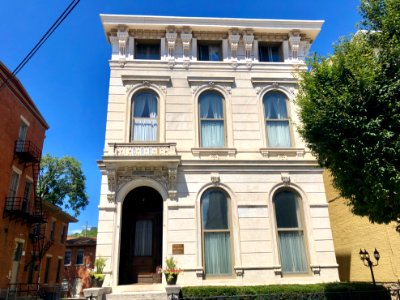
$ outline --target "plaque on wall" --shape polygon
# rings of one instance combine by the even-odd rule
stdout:
[[[184,254],[184,244],[172,244],[172,253],[173,255],[180,254]]]

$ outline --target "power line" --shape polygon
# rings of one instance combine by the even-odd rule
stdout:
[[[17,74],[29,61],[41,47],[53,33],[62,23],[74,9],[80,1],[81,0],[72,0],[72,1],[62,13],[48,30],[41,38],[32,49],[14,70],[10,76],[4,81],[0,87],[0,89],[4,87],[10,80],[14,78]]]

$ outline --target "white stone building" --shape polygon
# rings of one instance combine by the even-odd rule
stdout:
[[[179,275],[178,283],[182,285],[236,285],[327,282],[339,280],[321,170],[296,131],[297,116],[294,101],[297,90],[295,72],[306,69],[304,58],[324,21],[195,18],[117,15],[102,15],[101,19],[107,39],[112,47],[108,109],[104,155],[98,163],[102,174],[102,182],[96,255],[107,258],[105,285],[115,288],[136,283],[158,283],[162,281],[155,270],[172,254],[185,273]]]

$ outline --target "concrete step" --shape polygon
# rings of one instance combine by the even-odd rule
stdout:
[[[167,300],[167,295],[165,291],[149,291],[147,292],[124,292],[107,294],[106,297],[107,300],[140,300],[138,299],[145,300]]]

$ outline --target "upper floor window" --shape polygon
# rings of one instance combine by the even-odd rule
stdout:
[[[84,261],[84,251],[83,249],[79,249],[77,250],[76,263],[78,265],[82,265]]]
[[[232,275],[231,243],[231,238],[229,214],[229,203],[226,195],[222,190],[216,189],[210,189],[203,194],[201,198],[202,228],[202,232],[204,247],[204,251],[203,255],[206,275]]]
[[[20,176],[21,175],[14,171],[12,171],[11,182],[10,181],[10,186],[8,194],[8,197],[16,197],[18,189],[19,182]]]
[[[198,41],[198,60],[201,61],[221,61],[222,59],[222,55],[221,42],[219,41]]]
[[[29,205],[31,194],[33,184],[32,181],[31,181],[27,179],[25,183],[24,191],[24,195],[22,201],[22,206],[21,210],[24,212],[28,212],[29,208]]]
[[[25,122],[21,120],[19,131],[18,140],[21,141],[25,141],[27,134],[28,126]]]
[[[63,224],[62,227],[61,233],[61,237],[60,239],[61,243],[65,243],[66,235],[67,237],[67,228],[66,224]]]
[[[224,112],[222,95],[216,92],[205,92],[200,95],[199,100],[199,110],[201,145],[201,147],[225,147]]]
[[[71,258],[72,254],[71,250],[66,250],[65,252],[64,261],[64,265],[71,265]]]
[[[282,273],[307,273],[308,269],[307,266],[307,258],[304,240],[304,230],[302,222],[300,207],[300,198],[296,193],[289,191],[279,191],[274,197],[274,203],[276,220],[279,246],[280,257]]]
[[[55,232],[56,222],[57,221],[53,221],[50,226],[50,240],[53,241],[54,241]]]
[[[138,39],[140,40],[135,40],[135,59],[156,60],[160,60],[161,55],[160,54],[160,40],[156,39],[152,40],[153,39],[147,40],[142,40]]]
[[[259,45],[259,61],[262,62],[283,62],[283,56],[281,44],[277,43],[264,43],[260,42]]]
[[[278,147],[282,148],[287,147],[291,147],[291,139],[290,134],[288,114],[287,105],[287,101],[286,97],[283,93],[279,92],[269,92],[264,96],[263,101],[265,121],[266,130],[268,142],[268,147]]]
[[[132,120],[131,137],[131,141],[142,141],[153,142],[157,141],[158,125],[158,101],[156,96],[153,92],[145,91],[137,94],[133,97],[132,106]]]

